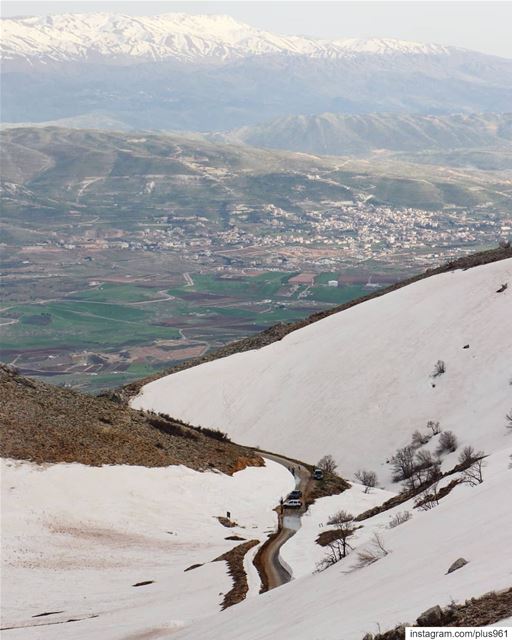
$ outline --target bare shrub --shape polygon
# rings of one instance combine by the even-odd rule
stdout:
[[[321,458],[317,464],[317,468],[329,473],[334,473],[337,467],[337,464],[334,459],[332,455],[326,455]]]
[[[442,360],[438,360],[435,365],[434,368],[434,372],[433,370],[432,377],[434,378],[438,377],[442,375],[446,372],[446,365],[444,361]]]
[[[452,431],[445,431],[440,434],[438,447],[436,451],[437,454],[440,455],[446,452],[447,453],[453,452],[457,449],[458,445],[457,439],[455,435]]]
[[[412,515],[408,510],[402,512],[398,512],[394,517],[390,519],[389,525],[388,525],[390,529],[398,526],[402,524],[411,519]]]
[[[440,425],[439,421],[428,420],[426,427],[431,430],[433,436],[439,434],[441,431]]]
[[[353,520],[353,515],[349,513],[344,510],[340,510],[328,518],[327,523],[329,525],[333,525],[340,528]]]
[[[355,473],[355,477],[365,488],[364,493],[369,493],[371,488],[376,487],[377,483],[377,476],[375,472],[371,471],[364,470],[360,470]]]
[[[378,533],[374,533],[373,539],[368,547],[358,552],[358,560],[355,568],[362,568],[374,563],[389,554],[389,550],[385,546],[383,539]]]
[[[505,418],[506,422],[506,426],[507,428],[512,430],[512,409],[506,414]],[[512,381],[511,379],[511,383],[512,385]]]
[[[154,414],[153,412],[149,412],[146,418],[150,425],[159,431],[168,435],[173,436],[181,437],[192,440],[196,440],[199,438],[196,434],[165,417],[165,418]]]
[[[214,429],[206,427],[191,427],[193,428],[201,433],[206,436],[222,442],[231,442],[231,441],[227,434],[218,429]]]

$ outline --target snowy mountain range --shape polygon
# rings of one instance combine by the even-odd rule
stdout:
[[[500,112],[509,110],[512,103],[512,61],[459,48],[386,39],[345,39],[325,40],[296,36],[279,36],[238,22],[228,16],[176,14],[137,17],[103,13],[3,19],[2,28],[3,119],[7,122],[40,122],[79,117],[80,121],[112,121],[128,128],[211,131],[231,129],[278,117],[298,114],[391,112],[408,113]]]
[[[137,17],[105,13],[67,14],[50,16],[7,19],[2,20],[3,39],[1,53],[5,61],[24,60],[30,64],[69,61],[97,61],[104,58],[107,62],[118,62],[122,60],[159,61],[173,59],[192,62],[206,59],[221,60],[267,55],[302,56],[329,59],[347,58],[362,54],[375,55],[403,55],[442,56],[454,54],[461,50],[451,47],[389,39],[351,39],[325,40],[296,36],[280,36],[241,23],[226,15],[194,15],[179,13]]]

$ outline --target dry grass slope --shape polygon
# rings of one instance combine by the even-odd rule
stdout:
[[[251,450],[210,437],[178,422],[137,411],[103,398],[89,396],[23,377],[11,368],[0,364],[0,454],[5,457],[43,463],[76,462],[93,466],[121,464],[154,467],[182,464],[196,470],[217,469],[229,474],[248,466],[262,466],[264,461]]]

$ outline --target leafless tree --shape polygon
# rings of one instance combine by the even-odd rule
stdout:
[[[483,482],[483,468],[485,465],[485,455],[483,451],[476,451],[472,446],[466,446],[460,454],[458,460],[460,465],[464,466],[461,476],[463,482],[471,486],[475,486]]]
[[[353,515],[343,510],[340,510],[333,515],[328,519],[327,524],[336,527],[335,531],[337,535],[337,539],[340,544],[343,557],[345,557],[350,546],[347,541],[350,536],[354,533],[355,529],[353,521]]]
[[[506,415],[505,417],[506,421],[506,426],[507,428],[512,430],[512,408]]]
[[[339,539],[335,539],[326,545],[326,554],[322,560],[316,564],[316,568],[318,572],[320,572],[335,564],[341,560],[346,556],[345,548],[343,544]]]
[[[377,476],[375,472],[371,471],[364,470],[360,470],[355,473],[355,477],[365,488],[364,493],[369,493],[371,488],[377,487]]]
[[[327,549],[326,555],[317,566],[317,570],[321,571],[345,558],[348,552],[352,548],[348,541],[355,531],[355,527],[353,521],[353,515],[343,510],[340,510],[331,516],[326,524],[337,527],[332,531],[333,539],[326,545]]]
[[[317,467],[325,472],[334,473],[337,467],[337,464],[334,459],[332,455],[326,455],[321,458],[317,464]]]
[[[409,445],[398,450],[391,459],[393,470],[393,480],[396,482],[410,478],[414,471],[414,459],[415,451],[412,446]]]

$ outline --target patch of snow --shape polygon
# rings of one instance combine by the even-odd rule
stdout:
[[[200,473],[184,467],[151,468],[124,466],[89,467],[77,464],[63,464],[40,466],[25,462],[2,460],[2,581],[10,586],[2,593],[3,627],[26,627],[9,632],[13,638],[44,640],[57,637],[63,640],[88,637],[116,640],[135,634],[176,630],[196,619],[219,611],[223,596],[233,586],[225,562],[210,562],[241,542],[224,540],[234,533],[246,539],[266,540],[266,531],[276,526],[275,514],[272,510],[282,494],[293,488],[293,479],[284,467],[269,460],[264,468],[248,468],[231,476],[213,472]],[[239,526],[228,529],[219,523],[215,516],[225,516],[228,510]],[[75,623],[39,626],[33,625],[94,616],[98,617]],[[45,612],[64,612],[42,618],[32,617]],[[155,582],[138,588],[131,585],[148,580]],[[250,576],[251,587],[260,589],[255,577]],[[204,565],[190,571],[184,570],[194,564]]]
[[[281,36],[252,27],[225,15],[194,15],[183,13],[171,13],[154,16],[131,16],[109,13],[78,14],[68,13],[48,16],[9,18],[2,19],[2,44],[1,55],[4,60],[22,59],[31,64],[39,62],[104,60],[119,61],[126,59],[155,60],[178,59],[184,61],[207,59],[223,60],[244,57],[274,54],[332,59],[351,57],[355,55],[447,55],[458,50],[451,47],[389,39],[348,39],[326,40],[295,36]]]

